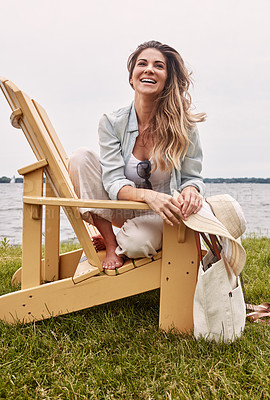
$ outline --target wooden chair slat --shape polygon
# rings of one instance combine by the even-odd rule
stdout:
[[[75,207],[90,208],[118,209],[130,209],[143,210],[147,210],[150,208],[144,203],[121,200],[83,200],[79,199],[58,197],[59,198],[51,197],[46,198],[39,196],[24,196],[23,200],[25,204],[48,205],[71,206]]]
[[[65,166],[67,170],[68,167],[68,161],[69,159],[63,147],[49,118],[44,108],[34,100],[32,100],[32,101],[48,133],[56,149],[58,149],[59,155],[62,160],[62,161]]]

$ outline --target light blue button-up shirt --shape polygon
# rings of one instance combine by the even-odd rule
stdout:
[[[138,123],[133,101],[130,106],[118,110],[109,114],[104,114],[100,120],[99,127],[100,161],[102,168],[103,185],[111,200],[116,200],[120,189],[125,185],[129,185],[135,187],[135,183],[127,179],[124,174],[124,169],[132,153],[138,133]],[[181,170],[173,169],[171,173],[170,185],[171,195],[177,189],[180,193],[186,186],[195,186],[203,196],[205,190],[205,186],[201,175],[202,165],[202,151],[197,127],[196,126],[190,130],[189,135],[191,142],[184,160],[181,161]]]

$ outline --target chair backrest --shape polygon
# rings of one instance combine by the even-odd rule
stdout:
[[[19,108],[22,113],[18,123],[25,135],[38,161],[46,159],[48,164],[45,168],[45,174],[53,189],[57,197],[70,198],[77,198],[67,171],[68,161],[68,157],[52,125],[46,112],[36,101],[32,100],[24,93],[12,82],[4,78],[0,78],[1,84],[1,88],[13,112]],[[90,264],[97,266],[101,269],[101,263],[92,243],[90,234],[85,224],[81,219],[77,207],[63,207],[66,214],[83,249]]]

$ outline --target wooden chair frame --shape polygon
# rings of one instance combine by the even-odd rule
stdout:
[[[193,328],[193,300],[199,263],[194,233],[181,222],[179,226],[163,225],[163,249],[153,259],[145,258],[126,261],[123,266],[114,271],[103,272],[102,267],[103,252],[96,252],[91,240],[93,229],[83,222],[77,207],[95,208],[150,209],[145,203],[127,201],[81,200],[76,197],[67,170],[68,158],[45,111],[36,101],[32,100],[9,80],[1,78],[1,88],[12,110],[11,122],[14,127],[22,129],[38,161],[20,169],[19,173],[24,176],[23,195],[22,267],[14,274],[13,282],[21,282],[21,290],[0,296],[0,318],[8,323],[22,322],[26,323],[83,309],[155,289],[160,288],[160,300],[159,325],[163,330],[175,329],[182,332],[190,332]],[[81,245],[82,249],[59,255],[60,207],[63,208]],[[45,217],[45,234],[44,257],[42,260],[42,221]],[[44,175],[46,179],[46,190],[43,194]],[[85,260],[81,259],[84,251]]]

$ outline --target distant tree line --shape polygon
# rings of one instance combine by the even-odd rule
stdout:
[[[205,178],[204,181],[206,183],[270,183],[270,178],[256,178],[254,177],[250,178],[244,177],[246,178]],[[11,179],[5,176],[1,176],[3,177],[0,177],[0,183],[10,183]],[[19,178],[15,178],[15,183],[22,183],[23,181],[23,177],[17,177]]]
[[[245,177],[246,178],[205,178],[204,181],[206,183],[270,183],[270,178],[257,178],[253,177],[249,178]]]
[[[11,179],[11,178],[5,176],[1,176],[3,177],[0,177],[0,183],[10,183]],[[15,178],[15,183],[21,183],[23,182],[23,178],[21,177],[17,177],[19,178]]]

